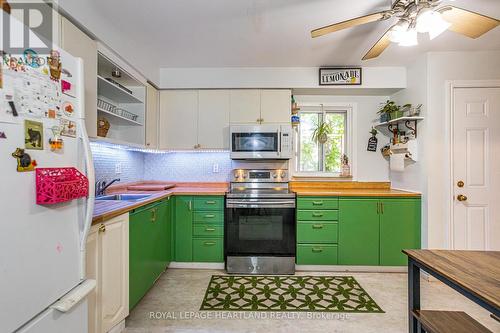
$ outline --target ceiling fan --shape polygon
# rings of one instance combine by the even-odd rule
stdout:
[[[386,32],[373,46],[361,60],[366,60],[378,57],[392,42],[397,43],[402,46],[412,46],[418,44],[417,37],[417,33],[429,33],[432,40],[446,30],[450,30],[471,38],[477,38],[494,28],[500,24],[500,20],[467,10],[450,5],[437,8],[442,0],[397,0],[392,4],[390,9],[322,27],[311,31],[311,35],[313,38],[321,36],[344,29],[377,21],[383,21],[395,17],[399,20],[390,28]]]

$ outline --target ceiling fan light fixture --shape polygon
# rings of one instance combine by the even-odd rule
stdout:
[[[417,32],[418,31],[414,28],[410,28],[405,32],[401,36],[401,38],[398,44],[401,46],[414,46],[418,45]]]
[[[394,43],[400,43],[404,38],[404,36],[408,30],[409,24],[408,22],[404,21],[400,21],[390,29],[388,36],[389,40]]]
[[[451,25],[450,23],[444,20],[441,14],[437,12],[432,10],[428,10],[420,14],[417,18],[416,28],[418,32],[423,33],[427,33],[428,31],[431,40],[435,38],[448,29]]]

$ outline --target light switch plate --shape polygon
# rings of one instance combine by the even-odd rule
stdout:
[[[213,173],[219,173],[219,165],[218,163],[214,163],[213,166]]]

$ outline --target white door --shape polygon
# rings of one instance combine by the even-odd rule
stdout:
[[[230,96],[229,90],[199,90],[199,97],[198,130],[198,142],[200,148],[221,149],[229,149],[229,130]]]
[[[261,90],[261,114],[262,122],[267,123],[289,123],[291,118],[291,90],[282,89],[274,90]]]
[[[128,212],[105,223],[100,235],[100,277],[101,285],[99,298],[101,302],[102,312],[102,332],[107,332],[127,317],[129,313],[129,236],[128,230],[129,226],[128,221],[129,217]]]
[[[259,123],[261,117],[260,112],[260,102],[261,104],[260,95],[260,90],[248,89],[243,90],[231,90],[230,95],[231,110],[230,111],[230,123]]]
[[[500,250],[500,207],[498,199],[500,195],[500,88],[454,88],[453,121],[454,132],[453,139],[453,158],[454,202],[453,245],[454,249],[481,250]]]
[[[197,129],[198,107],[198,90],[173,90],[171,91],[164,91],[160,92],[160,125],[159,127],[160,149],[184,149],[191,150],[197,147]]]

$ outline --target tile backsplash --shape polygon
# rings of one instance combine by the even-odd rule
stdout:
[[[130,182],[140,180],[142,180],[144,176],[144,153],[135,151],[120,149],[114,147],[95,143],[91,143],[91,147],[94,163],[96,181],[106,180],[108,182],[115,178],[120,178],[122,182]],[[120,170],[121,168],[121,173],[117,174],[117,163]]]
[[[230,172],[232,169],[232,164],[228,152],[177,152],[171,153],[145,154],[144,180],[164,180],[184,182],[220,182],[229,181]],[[214,172],[214,164],[217,168],[219,172]]]
[[[92,143],[91,147],[93,155],[96,177],[96,181],[104,180],[109,181],[115,178],[120,178],[122,182],[129,182],[141,180],[157,180],[181,182],[225,182],[230,180],[231,170],[238,168],[275,168],[288,169],[288,162],[257,162],[231,161],[229,152],[172,152],[156,153],[128,150],[104,144]],[[121,169],[118,174],[116,168]]]

